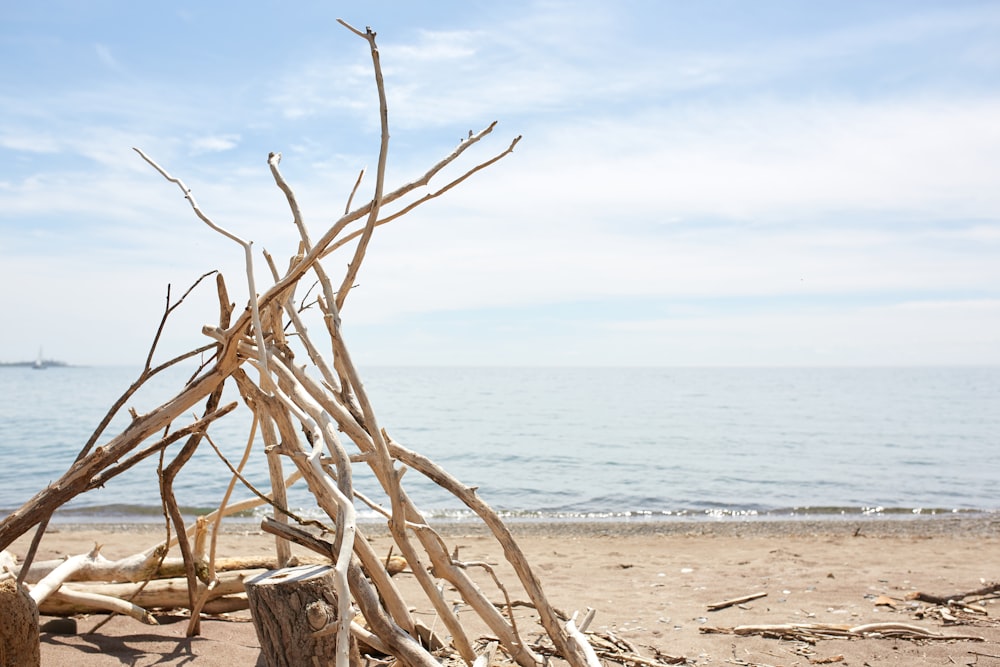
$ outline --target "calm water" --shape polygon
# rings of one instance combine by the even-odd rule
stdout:
[[[526,517],[620,517],[811,516],[1000,510],[1000,367],[977,368],[825,369],[623,369],[371,368],[362,373],[382,426],[398,441],[426,455],[466,483],[479,487],[481,496],[495,508]],[[108,407],[136,375],[129,368],[0,368],[0,516],[19,506],[67,468]],[[57,519],[144,520],[160,516],[155,459],[72,502]],[[174,484],[181,504],[194,509],[216,507],[231,476],[206,443]],[[460,504],[410,471],[404,483],[420,507],[430,514],[462,517]],[[234,462],[243,453],[249,420],[242,412],[213,428],[212,438]],[[174,373],[158,388],[130,403],[141,413],[182,386],[183,373]],[[246,476],[266,488],[267,474],[259,442]],[[356,487],[373,496],[379,495],[370,476],[356,474]],[[291,494],[294,507],[314,507],[305,490]],[[120,421],[102,442],[121,430]]]

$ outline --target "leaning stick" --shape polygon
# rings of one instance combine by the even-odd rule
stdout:
[[[63,587],[51,594],[51,598],[70,605],[83,606],[124,614],[136,619],[148,625],[158,625],[156,619],[145,609],[133,603],[114,597],[99,594],[76,591],[68,587]]]
[[[244,252],[245,267],[248,286],[252,321],[257,342],[259,347],[263,347],[263,334],[256,292],[253,264],[252,242],[246,241],[233,233],[215,223],[211,218],[204,213],[197,203],[191,190],[180,179],[170,175],[167,171],[138,148],[133,148],[136,152],[168,181],[174,183],[179,187],[190,204],[197,217],[215,231],[230,239],[240,245]],[[266,372],[266,358],[262,362]],[[222,326],[226,326],[225,322]]]
[[[569,639],[583,654],[586,658],[588,667],[601,667],[601,663],[596,653],[584,634],[577,628],[575,621],[578,613],[574,612],[573,616],[565,623],[564,627]]]
[[[475,489],[464,485],[431,460],[398,444],[385,434],[393,457],[417,470],[443,488],[449,491],[480,517],[491,531],[502,547],[506,558],[511,564],[535,607],[543,626],[562,656],[575,667],[582,667],[589,664],[585,651],[569,640],[554,609],[550,605],[538,579],[531,569],[527,559],[508,528],[490,506],[477,496]]]
[[[375,39],[375,34],[369,27],[363,34],[341,19],[336,19],[339,23],[368,42],[372,60],[379,103],[380,131],[380,144],[375,179],[375,188],[364,230],[356,247],[354,257],[349,264],[337,295],[336,306],[338,311],[342,310],[349,291],[359,270],[372,235],[382,204],[388,148],[389,136],[387,103],[379,52]]]

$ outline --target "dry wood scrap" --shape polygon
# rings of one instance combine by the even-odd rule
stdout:
[[[65,615],[94,612],[101,608],[75,599],[71,600],[59,593],[77,593],[102,596],[122,600],[127,600],[144,609],[173,609],[188,608],[187,583],[185,577],[175,577],[168,579],[150,581],[146,584],[132,583],[77,583],[65,584],[39,604],[40,612],[47,615]],[[211,599],[234,596],[242,596],[244,591],[243,580],[264,572],[263,568],[220,573],[218,577],[218,582],[211,592]],[[246,607],[246,601],[243,597],[242,607],[238,606],[230,611]],[[233,606],[233,600],[226,606]]]
[[[615,663],[621,665],[635,665],[639,667],[659,667],[663,665],[688,664],[685,657],[666,654],[656,647],[647,647],[653,654],[652,658],[642,655],[637,647],[627,640],[609,631],[603,632],[589,632],[588,628],[595,615],[595,610],[591,608],[586,613],[576,629],[588,643],[597,659],[603,663]],[[532,650],[546,658],[559,656],[551,642],[543,636],[532,645]],[[524,606],[533,607],[532,603],[520,600],[509,600],[504,603],[509,608]],[[576,615],[569,616],[561,610],[553,609],[563,622],[573,622]],[[493,638],[481,638],[480,641],[486,641]],[[497,603],[497,607],[504,606]]]
[[[716,611],[764,597],[768,594],[765,592],[758,592],[751,594],[726,600],[707,605],[707,611]]]
[[[623,665],[635,665],[639,667],[659,667],[665,665],[687,664],[687,657],[669,655],[652,646],[653,657],[648,657],[639,653],[637,648],[610,633],[592,632],[586,632],[585,635],[594,652],[603,664],[612,663]],[[559,657],[551,643],[540,640],[532,645],[532,650],[546,658]]]
[[[948,640],[985,641],[982,637],[966,635],[947,635],[933,632],[925,628],[911,624],[888,622],[886,623],[874,623],[852,626],[837,624],[809,623],[805,624],[775,624],[745,625],[728,628],[724,627],[701,627],[700,632],[708,634],[713,633],[743,635],[758,635],[771,638],[805,641],[811,643],[823,639],[846,638],[854,639],[867,638],[892,638],[916,640]]]
[[[135,582],[184,576],[184,564],[182,559],[178,557],[167,558],[154,569],[148,570],[143,567],[132,569],[126,566],[134,561],[143,562],[140,554],[113,561],[101,558],[74,572],[65,581],[70,582],[88,581],[103,582]],[[267,569],[274,569],[280,566],[275,556],[237,556],[216,559],[214,563],[216,572],[228,572],[236,570]],[[32,584],[36,583],[66,561],[66,559],[53,559],[34,563],[24,579],[25,583]],[[328,559],[306,555],[295,555],[289,565],[299,565],[328,562]],[[402,569],[406,565],[395,560],[390,563],[390,572],[395,568]],[[11,570],[15,575],[21,569],[15,565]]]
[[[978,589],[970,591],[957,593],[949,595],[935,595],[917,591],[908,594],[905,599],[912,600],[917,600],[939,605],[948,605],[950,601],[960,601],[970,597],[982,598],[985,597],[993,597],[1000,593],[1000,582],[994,582]]]
[[[149,610],[122,599],[109,596],[103,596],[60,589],[49,597],[40,608],[40,613],[47,616],[74,616],[80,614],[94,614],[108,612],[130,616],[146,624],[156,624],[155,618]],[[215,597],[206,601],[201,609],[204,614],[218,616],[248,609],[248,602],[244,593]],[[186,601],[182,604],[166,604],[156,610],[163,611],[185,609],[189,606]]]
[[[914,616],[919,619],[925,618],[938,620],[947,625],[971,625],[983,627],[991,627],[1000,625],[1000,619],[989,617],[986,609],[982,606],[970,603],[965,604],[952,601],[949,605],[937,605],[920,609],[915,612]]]

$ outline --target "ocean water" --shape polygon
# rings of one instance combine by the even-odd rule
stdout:
[[[479,496],[510,517],[669,520],[709,520],[720,517],[825,517],[1000,512],[1000,368],[375,368],[361,370],[381,425],[398,441],[430,458],[465,483],[479,488]],[[24,368],[0,368],[0,517],[18,507],[66,470],[109,407],[136,376],[136,369],[112,367]],[[56,520],[157,521],[161,515],[155,457],[96,490],[78,497],[57,513]],[[191,515],[217,506],[232,476],[208,444],[204,444],[174,484],[180,502]],[[459,520],[468,516],[460,502],[410,470],[403,483],[425,514]],[[249,434],[249,415],[244,409],[211,427],[212,439],[232,462],[240,460]],[[141,413],[178,390],[189,371],[175,370],[128,404]],[[266,490],[267,471],[259,441],[251,454],[245,476]],[[307,489],[294,487],[290,504],[302,514],[318,514]],[[355,487],[380,502],[384,501],[371,475],[356,468]],[[107,442],[127,421],[123,415],[99,442]],[[251,495],[237,484],[234,500]],[[359,502],[360,516],[376,516]],[[168,461],[181,445],[167,451]]]

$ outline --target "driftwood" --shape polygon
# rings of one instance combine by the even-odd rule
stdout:
[[[395,441],[382,426],[347,347],[341,317],[376,229],[441,195],[511,153],[521,137],[428,193],[430,182],[493,133],[495,122],[463,139],[456,148],[413,181],[390,190],[385,183],[388,142],[388,109],[375,33],[343,25],[368,43],[379,102],[381,139],[371,198],[352,208],[362,178],[354,185],[343,214],[316,238],[309,232],[293,190],[280,173],[280,153],[269,154],[267,164],[276,185],[286,198],[299,241],[282,271],[270,253],[263,253],[273,284],[257,288],[252,243],[214,221],[198,204],[191,189],[139,149],[137,154],[180,191],[198,220],[241,247],[250,302],[238,314],[221,275],[215,276],[219,307],[217,323],[201,329],[211,343],[155,367],[152,361],[166,319],[185,300],[172,301],[169,288],[164,313],[141,375],[117,401],[66,473],[0,522],[0,551],[34,528],[35,538],[17,575],[47,608],[69,610],[102,605],[147,622],[154,620],[148,610],[176,606],[191,610],[188,634],[197,634],[200,612],[245,604],[236,584],[247,571],[227,575],[215,557],[215,536],[227,511],[254,503],[268,503],[274,514],[261,527],[276,535],[275,561],[279,568],[289,565],[291,542],[305,545],[328,562],[333,622],[327,628],[337,667],[349,666],[353,641],[392,656],[410,667],[439,665],[439,655],[454,656],[471,665],[488,663],[499,652],[524,667],[536,667],[555,654],[574,667],[597,667],[600,659],[615,660],[613,649],[594,649],[584,621],[557,613],[508,527],[472,486],[465,485],[429,459]],[[32,567],[35,552],[50,517],[68,501],[155,454],[160,458],[159,479],[168,536],[159,544],[121,561],[107,562],[96,549],[54,566]],[[464,503],[490,531],[502,549],[551,647],[529,642],[514,620],[507,588],[487,569],[507,603],[495,604],[472,578],[476,563],[462,563],[424,516],[402,482],[406,471],[426,477]],[[223,385],[235,386],[254,419],[242,462],[234,464],[218,453],[232,472],[230,487],[212,515],[185,526],[171,488],[197,447],[206,442],[213,447],[210,426],[236,407],[219,403]],[[142,415],[132,411],[129,426],[99,446],[103,431],[138,389],[161,370],[184,359],[210,357],[172,399]],[[417,581],[425,603],[434,609],[447,645],[416,621],[391,576],[404,567]],[[384,517],[397,554],[396,561],[378,556],[355,520],[356,501],[375,509]],[[288,509],[285,489],[298,478],[305,482],[324,518],[306,520]],[[466,612],[472,611],[497,639],[492,649],[474,642],[443,590],[453,588]],[[242,475],[242,465],[254,454],[267,457],[271,489],[256,489]],[[379,497],[361,496],[352,485],[355,466],[371,471],[379,486]],[[348,253],[345,272],[338,280],[330,276],[321,261],[336,252]],[[663,661],[630,654],[622,660],[637,664],[659,664]],[[229,503],[236,488],[242,488],[254,498]],[[174,543],[182,553],[180,561],[163,561]],[[180,419],[199,404],[201,416],[185,424]],[[312,285],[304,296],[297,293],[303,281]],[[134,583],[92,583],[104,579]]]
[[[742,635],[759,635],[770,638],[804,641],[810,644],[822,639],[845,638],[891,638],[917,640],[949,640],[984,641],[983,637],[963,635],[949,635],[937,633],[917,625],[893,622],[873,623],[854,626],[838,624],[808,623],[745,625],[733,627],[717,627],[705,626],[700,628],[700,632],[708,634],[714,633]]]
[[[710,611],[715,611],[727,608],[736,605],[742,604],[746,602],[761,598],[766,596],[767,592],[760,592],[751,594],[714,603],[708,604],[706,609]]]
[[[1000,593],[1000,583],[994,582],[977,589],[971,591],[955,593],[950,595],[935,595],[917,591],[911,593],[906,596],[908,600],[917,600],[938,605],[948,605],[954,602],[961,602],[968,598],[976,598],[981,599],[989,597],[994,597]]]
[[[40,611],[47,615],[69,615],[79,613],[91,613],[101,608],[95,604],[85,602],[83,598],[72,598],[74,593],[92,596],[102,596],[129,601],[144,610],[169,609],[180,609],[188,606],[188,589],[185,576],[143,582],[123,583],[74,582],[64,585],[39,605]],[[243,596],[245,579],[264,573],[266,569],[249,569],[222,573],[211,591],[211,600],[231,596]],[[248,608],[244,596],[241,603],[225,605],[232,611]]]
[[[121,566],[144,555],[137,555],[115,561],[99,560],[89,567],[76,570],[72,577],[72,582],[106,582],[110,581],[123,582],[142,582],[147,580],[160,580],[185,576],[185,567],[182,558],[174,557],[163,559],[154,570],[138,569],[125,569]],[[222,573],[240,570],[253,570],[273,569],[290,564],[286,562],[281,562],[273,556],[239,556],[214,559],[215,572]],[[33,565],[24,582],[34,584],[65,561],[66,559],[37,562]],[[297,556],[290,562],[294,565],[327,562],[326,559]],[[396,573],[405,567],[405,561],[401,564],[400,560],[394,560],[388,567],[391,573]],[[18,572],[20,568],[15,568],[14,573]]]

